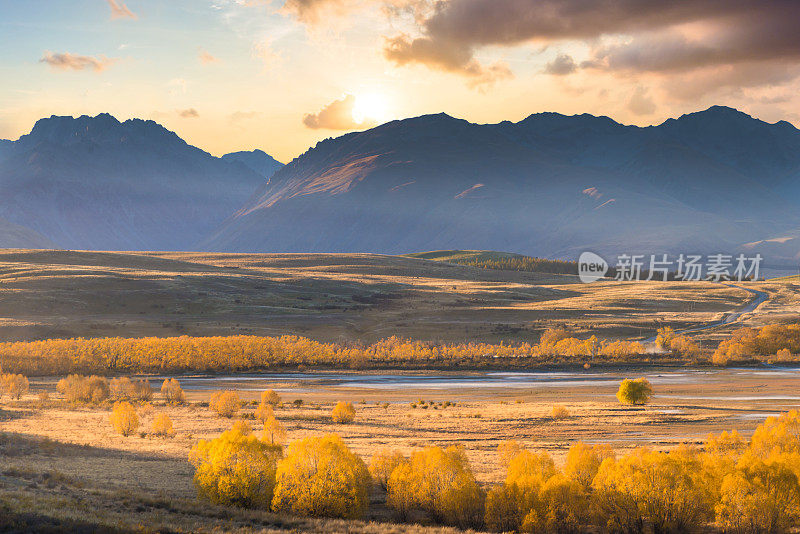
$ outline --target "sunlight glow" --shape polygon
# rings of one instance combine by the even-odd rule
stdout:
[[[387,100],[384,96],[376,93],[365,93],[356,95],[355,104],[352,111],[353,120],[360,123],[367,122],[375,122],[379,123],[384,122],[389,119],[389,112]]]

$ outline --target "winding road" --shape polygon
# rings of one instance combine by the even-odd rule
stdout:
[[[698,332],[733,323],[739,320],[741,316],[754,311],[763,303],[769,299],[768,293],[750,288],[732,284],[722,284],[731,287],[741,289],[756,296],[753,300],[735,311],[724,314],[721,320],[712,322],[698,327],[694,327],[689,329],[677,330],[674,332],[681,334]],[[654,343],[657,336],[653,336],[644,340],[643,343]]]

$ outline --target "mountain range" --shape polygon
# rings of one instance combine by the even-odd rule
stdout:
[[[106,113],[94,117],[82,116],[78,118],[55,116],[37,121],[30,133],[0,146],[0,218],[18,226],[13,240],[4,237],[12,231],[0,220],[0,246],[9,247],[28,246],[32,247],[51,246],[74,249],[117,250],[183,250],[193,247],[246,202],[257,188],[267,182],[268,176],[280,165],[261,151],[232,154],[219,159],[187,143],[155,122],[135,119],[121,122]],[[30,238],[26,242],[20,228],[26,228]]]
[[[538,113],[518,122],[478,125],[442,114],[393,121],[365,131],[321,141],[284,167],[262,151],[231,153],[219,159],[191,145],[152,121],[133,120],[121,122],[106,114],[95,117],[53,117],[38,121],[30,133],[13,142],[0,142],[0,246],[16,246],[28,239],[31,245],[89,249],[207,250],[241,252],[362,252],[395,253],[440,249],[480,249],[503,250],[544,257],[573,259],[585,249],[609,256],[625,253],[763,253],[774,266],[792,266],[800,256],[800,131],[788,122],[766,123],[729,107],[716,106],[648,127],[622,125],[607,117]]]

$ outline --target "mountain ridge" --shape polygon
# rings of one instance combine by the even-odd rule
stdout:
[[[53,116],[38,120],[29,133],[12,142],[0,144],[0,217],[43,236],[57,247],[74,249],[127,250],[186,250],[191,248],[240,206],[267,178],[243,164],[224,160],[187,143],[174,132],[151,120],[131,119],[121,122],[109,114],[103,113],[96,116]],[[10,246],[0,238],[0,246]]]
[[[531,115],[515,123],[474,124],[441,113],[390,122],[365,131],[323,140],[281,169],[233,216],[202,244],[207,250],[296,252],[351,251],[402,253],[415,250],[460,249],[504,250],[546,257],[573,259],[582,248],[608,252],[712,251],[716,246],[736,252],[744,245],[800,227],[798,196],[793,194],[800,178],[800,130],[783,121],[770,124],[732,108],[717,106],[651,126],[623,125],[608,117],[585,114],[568,116],[550,112]],[[797,253],[797,241],[791,240],[777,259],[787,261]]]

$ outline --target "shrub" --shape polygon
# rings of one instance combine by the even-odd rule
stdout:
[[[157,415],[153,422],[151,429],[151,433],[157,436],[166,437],[173,436],[175,433],[171,419],[167,414],[162,413]]]
[[[212,410],[222,417],[226,417],[231,418],[241,409],[241,402],[237,393],[233,391],[218,391],[212,394],[209,405]]]
[[[694,531],[712,516],[712,491],[710,482],[697,453],[687,448],[680,448],[667,453],[641,448],[618,460],[608,458],[603,461],[593,483],[599,512],[607,528],[613,531],[642,532],[642,524],[651,523],[654,532],[665,534],[677,534]]]
[[[672,327],[667,326],[658,329],[656,338],[655,343],[658,348],[664,350],[670,350],[670,346],[672,341],[676,335]]]
[[[796,473],[779,456],[765,461],[746,454],[737,466],[735,471],[725,476],[721,487],[720,500],[716,507],[716,518],[719,525],[727,532],[749,534],[786,532],[797,522],[800,502],[800,487]]]
[[[394,469],[388,481],[388,504],[404,516],[415,508],[429,513],[436,521],[464,528],[480,526],[484,512],[484,493],[476,481],[462,448],[452,447],[445,449],[437,447],[430,447],[412,454],[409,462],[401,464]]]
[[[579,442],[572,445],[567,454],[564,467],[564,474],[569,478],[575,481],[588,490],[591,485],[603,461],[607,458],[614,458],[614,453],[610,446],[600,444],[592,446]]]
[[[355,410],[352,404],[353,403],[340,401],[334,407],[331,415],[333,422],[343,424],[353,422],[355,418]]]
[[[269,407],[269,413],[263,421],[263,440],[274,445],[278,445],[282,444],[286,436],[286,432],[282,424],[277,419],[272,412],[271,407],[265,405]]]
[[[124,436],[128,436],[134,434],[139,426],[139,419],[135,409],[130,403],[123,401],[115,404],[110,417],[110,421],[115,431]]]
[[[408,461],[401,452],[395,450],[383,449],[374,454],[370,460],[369,469],[372,479],[376,482],[386,491],[388,482],[392,473],[397,466]]]
[[[259,405],[255,411],[254,417],[264,423],[271,417],[274,417],[274,411],[272,405],[263,402],[259,404]]]
[[[519,530],[524,528],[538,532],[539,530],[561,532],[554,528],[555,522],[564,520],[553,513],[549,518],[554,522],[550,524],[541,523],[548,518],[548,511],[543,509],[541,491],[547,481],[556,476],[558,472],[552,459],[545,453],[537,454],[518,447],[508,447],[507,454],[511,455],[516,448],[516,453],[507,461],[507,474],[503,485],[494,487],[487,496],[485,522],[493,530]]]
[[[60,380],[57,385],[57,391],[63,395],[68,402],[79,403],[93,403],[98,404],[108,399],[110,391],[108,380],[104,377],[94,376],[87,377],[78,375],[72,375]]]
[[[29,391],[29,383],[28,378],[20,374],[9,374],[4,374],[0,377],[2,384],[2,390],[12,398],[19,399]]]
[[[370,475],[364,462],[349,450],[339,436],[332,434],[321,437],[311,437],[293,442],[288,447],[286,456],[277,465],[277,483],[272,504],[274,512],[290,512],[295,514],[319,517],[334,517],[352,519],[363,517],[368,506],[369,500]]]
[[[490,531],[497,532],[507,532],[518,531],[521,527],[524,518],[521,493],[518,487],[504,484],[493,487],[489,490],[486,496],[485,503],[485,525]]]
[[[120,378],[115,378],[110,381],[109,388],[110,397],[114,400],[125,400],[145,402],[152,399],[152,389],[149,383],[146,379],[136,380],[132,381],[129,377],[122,377]]]
[[[196,468],[193,481],[200,495],[215,503],[257,508],[269,509],[274,494],[277,462],[282,455],[282,448],[267,444],[254,437],[250,428],[245,422],[238,422],[230,429],[217,438],[210,440],[201,440],[190,452],[190,462]]]
[[[561,475],[557,474],[549,478],[540,488],[534,505],[523,518],[520,531],[527,532],[550,532],[562,534],[577,534],[582,532],[582,524],[587,520],[588,498],[586,491],[580,484]]]
[[[185,394],[178,380],[174,378],[169,378],[164,380],[161,387],[161,392],[168,404],[179,405],[185,403]]]
[[[776,352],[776,356],[775,361],[780,362],[789,362],[793,360],[791,351],[785,348],[782,348]]]
[[[570,413],[568,409],[562,405],[555,405],[552,409],[551,418],[558,420],[562,419],[566,419],[570,417]]]
[[[512,459],[518,455],[523,449],[519,442],[512,440],[505,440],[497,446],[497,452],[502,465],[507,468]]]
[[[261,404],[268,404],[274,407],[280,404],[281,399],[279,395],[272,389],[262,392],[261,397]]]
[[[621,383],[616,396],[619,402],[623,404],[638,405],[646,404],[650,399],[653,393],[652,388],[648,380],[643,378],[633,380],[629,379],[624,379]]]

